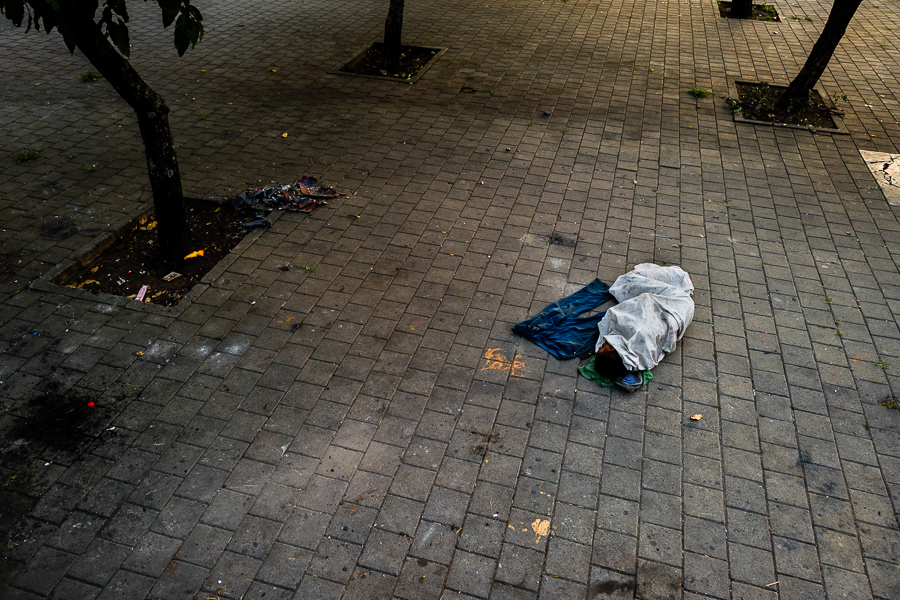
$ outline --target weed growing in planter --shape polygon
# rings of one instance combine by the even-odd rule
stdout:
[[[778,14],[776,9],[774,6],[765,4],[758,4],[753,6],[765,17],[764,20],[771,21],[778,21]]]
[[[42,157],[40,151],[36,149],[32,148],[28,148],[19,151],[14,154],[13,158],[19,162],[24,162],[29,161],[36,160]]]
[[[80,80],[85,82],[92,83],[99,81],[103,76],[98,71],[88,70],[77,75],[76,78]]]

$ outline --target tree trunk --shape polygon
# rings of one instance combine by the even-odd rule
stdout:
[[[827,21],[804,66],[791,83],[777,105],[777,109],[791,111],[797,109],[808,100],[809,94],[819,80],[844,34],[862,0],[835,0]]]
[[[388,57],[390,70],[395,72],[399,69],[399,65],[401,50],[401,40],[404,4],[404,0],[390,0],[388,13],[385,24],[384,46]]]
[[[72,11],[69,16],[76,39],[77,46],[135,112],[143,141],[154,202],[160,246],[164,258],[171,260],[181,259],[190,252],[188,245],[188,234],[179,169],[168,119],[169,110],[162,97],[148,86],[130,64],[112,45],[102,33],[99,26],[91,19]]]
[[[729,18],[741,18],[746,19],[752,16],[753,0],[732,0],[729,14]]]

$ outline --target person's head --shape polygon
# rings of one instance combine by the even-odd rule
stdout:
[[[596,353],[594,363],[596,371],[601,375],[610,379],[614,379],[626,373],[627,369],[624,365],[620,355],[608,342],[604,341]]]

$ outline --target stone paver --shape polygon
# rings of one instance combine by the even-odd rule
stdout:
[[[82,84],[74,76],[90,67],[82,56],[67,54],[60,38],[0,25],[0,480],[0,594],[5,598],[642,598],[900,598],[900,412],[878,403],[894,400],[900,366],[900,219],[870,174],[859,150],[898,153],[900,138],[897,4],[862,5],[820,85],[845,113],[846,136],[734,123],[722,99],[733,79],[787,82],[800,66],[827,17],[828,2],[776,3],[782,23],[721,20],[714,2],[451,2],[407,5],[405,42],[449,49],[414,86],[327,73],[379,33],[385,7],[317,1],[201,4],[208,35],[180,61],[150,4],[130,7],[134,64],[168,101],[188,196],[225,197],[251,185],[312,175],[353,194],[306,217],[287,213],[243,244],[201,294],[176,310],[155,310],[31,286],[38,277],[150,200],[135,119],[106,83]],[[645,260],[684,266],[697,287],[695,322],[645,390],[631,395],[599,388],[577,376],[576,361],[560,362],[510,332],[513,324],[597,277],[608,281]],[[90,400],[96,405],[71,434],[43,440],[29,426],[48,415],[76,422]],[[18,164],[13,152],[38,148],[44,158]],[[715,91],[698,101],[684,91],[698,85]]]

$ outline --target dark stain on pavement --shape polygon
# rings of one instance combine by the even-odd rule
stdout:
[[[52,483],[52,464],[70,465],[94,445],[114,437],[116,432],[107,428],[115,415],[96,398],[70,390],[43,394],[21,401],[8,413],[0,433],[0,471],[11,473],[0,495],[0,540],[7,538],[15,529],[18,522],[31,511],[37,500]]]
[[[471,435],[481,439],[471,447],[472,454],[477,456],[484,457],[487,453],[495,444],[499,442],[500,434],[495,432],[485,433],[481,433],[477,431],[471,431]]]
[[[576,247],[576,241],[574,237],[561,234],[557,233],[553,233],[550,239],[551,244],[559,245],[569,247]]]
[[[82,453],[107,427],[113,416],[112,412],[102,406],[98,399],[75,392],[42,394],[24,402],[23,406],[17,408],[16,413],[20,416],[24,417],[18,427],[14,427],[8,441],[27,440],[39,442],[53,449],[77,455]]]
[[[79,230],[75,222],[70,217],[59,217],[52,220],[41,223],[40,228],[44,238],[54,241],[61,241],[76,234]]]
[[[591,585],[589,597],[592,599],[600,597],[602,595],[610,595],[620,591],[633,593],[635,586],[633,581],[620,581],[612,579],[608,579],[602,581],[596,582]]]

